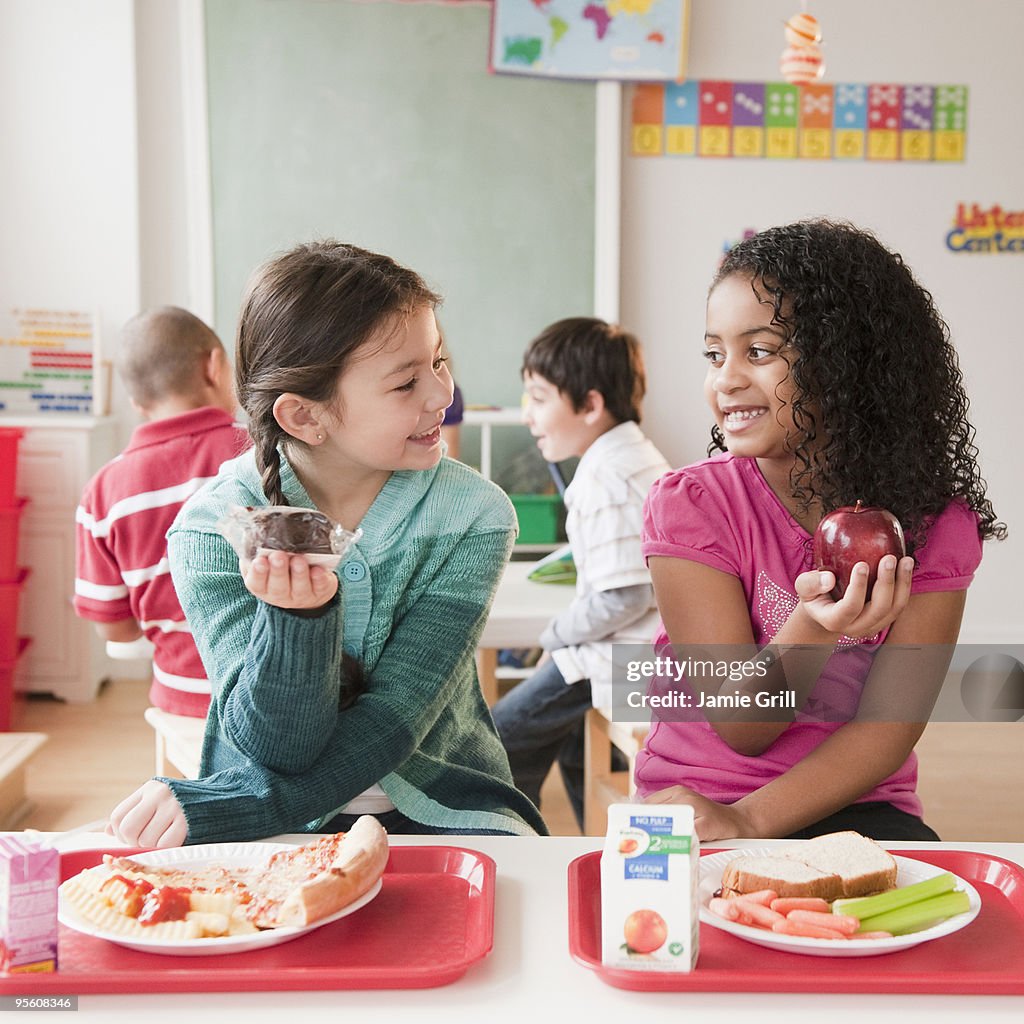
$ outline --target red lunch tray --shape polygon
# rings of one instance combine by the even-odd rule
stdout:
[[[496,863],[485,854],[464,848],[435,846],[407,847],[393,846],[379,895],[358,912],[281,945],[239,953],[198,957],[180,957],[140,952],[60,926],[58,972],[0,977],[0,994],[34,995],[61,994],[200,992],[427,988],[452,983],[492,950]],[[104,852],[122,855],[138,851],[117,850],[72,851],[61,855],[62,880],[101,862]]]
[[[586,854],[571,862],[568,869],[570,953],[577,962],[595,971],[606,984],[625,989],[651,991],[946,993],[1011,995],[1024,993],[1024,869],[1010,861],[989,854],[950,850],[900,850],[895,853],[951,871],[973,884],[982,898],[979,916],[962,930],[921,945],[888,954],[858,958],[813,957],[760,947],[719,929],[701,924],[699,960],[692,973],[632,971],[604,966],[601,961],[601,913],[600,852]],[[701,855],[720,851],[704,850]]]

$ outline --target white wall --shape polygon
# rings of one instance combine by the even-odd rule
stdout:
[[[645,425],[672,461],[680,464],[702,456],[709,426],[700,395],[699,345],[706,287],[724,242],[757,227],[820,213],[845,216],[873,228],[904,255],[929,287],[951,327],[966,375],[983,463],[997,511],[1012,529],[1009,542],[987,545],[986,558],[968,603],[964,640],[1003,642],[1022,638],[1016,582],[1024,576],[1024,486],[1017,440],[1004,427],[1019,398],[1022,363],[1018,336],[1023,263],[1019,255],[952,255],[942,246],[945,230],[959,200],[1024,209],[1024,146],[1017,107],[1024,90],[1018,42],[1024,37],[1024,3],[1013,0],[924,0],[811,0],[824,28],[829,81],[965,82],[971,87],[967,161],[959,165],[893,165],[623,157],[621,320],[643,337],[652,373]],[[0,0],[0,131],[5,157],[0,163],[0,302],[99,307],[108,357],[122,323],[144,305],[173,301],[208,316],[210,282],[203,272],[202,124],[190,134],[180,126],[196,113],[182,93],[181,61],[197,41],[180,25],[197,22],[197,0]],[[776,81],[782,20],[800,8],[796,0],[693,0],[690,76]],[[134,420],[118,388],[113,395],[123,437]]]
[[[185,144],[178,3],[163,0],[135,0],[135,35],[138,70],[136,88],[138,109],[140,253],[140,308],[165,304],[188,306],[189,294],[187,220],[181,215],[186,205]]]
[[[212,326],[214,322],[210,180],[203,0],[134,0],[137,62],[136,82],[138,107],[141,309],[169,303],[187,308]],[[230,351],[232,338],[222,340]]]
[[[139,243],[133,6],[131,0],[0,0],[0,218],[0,302],[9,306],[31,304],[51,308],[99,308],[106,354],[122,322],[139,309]]]
[[[167,303],[182,305],[211,320],[212,281],[196,281],[193,269],[209,272],[209,260],[196,255],[196,230],[189,217],[190,203],[202,213],[201,194],[197,200],[193,163],[205,153],[204,125],[197,126],[197,141],[186,137],[191,94],[182,88],[182,24],[193,25],[200,0],[0,0],[0,133],[4,156],[0,163],[0,304],[99,309],[105,359],[112,359],[121,325],[142,308]],[[137,421],[115,376],[111,402],[121,444]]]
[[[725,243],[755,229],[818,214],[844,217],[874,230],[891,247],[903,253],[949,323],[965,375],[984,472],[997,513],[1011,528],[1010,540],[986,545],[985,559],[969,597],[962,641],[1020,643],[1022,630],[1018,589],[1024,570],[1024,483],[1019,446],[1005,428],[1018,402],[1023,369],[1020,332],[1024,258],[1021,254],[966,255],[949,253],[943,241],[959,201],[1024,210],[1024,147],[1018,105],[1024,92],[1024,74],[1019,47],[1024,34],[1024,3],[1014,0],[905,0],[895,4],[887,0],[811,0],[808,6],[822,24],[829,82],[967,83],[969,90],[967,160],[962,164],[749,160],[677,157],[623,158],[622,320],[644,339],[651,380],[644,425],[672,462],[680,465],[704,456],[711,422],[699,390],[704,369],[700,356],[706,289]],[[689,77],[743,81],[777,81],[783,20],[801,8],[794,0],[693,0]],[[628,140],[629,104],[623,112],[624,138]]]

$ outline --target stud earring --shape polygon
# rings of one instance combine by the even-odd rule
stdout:
[[[317,441],[323,441],[323,436],[321,433],[317,433],[316,436]]]

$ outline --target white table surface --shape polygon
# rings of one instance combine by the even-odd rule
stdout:
[[[552,619],[566,609],[575,595],[574,585],[535,582],[528,579],[528,575],[537,565],[536,561],[512,561],[507,565],[479,644],[480,648],[508,648],[536,646],[539,635]]]
[[[609,987],[591,971],[574,963],[568,951],[566,870],[571,859],[601,847],[599,838],[427,837],[391,837],[395,845],[459,845],[493,856],[498,866],[494,950],[452,985],[427,990],[280,992],[81,996],[74,1021],[187,1022],[232,1021],[287,1023],[297,1009],[302,1021],[338,1021],[367,1010],[366,1020],[431,1022],[474,1021],[547,1024],[551,1021],[616,1022],[749,1021],[753,1024],[792,1024],[793,1020],[837,1024],[871,1022],[926,1023],[1024,1020],[1024,998],[1008,996],[913,996],[846,994],[638,993]],[[1024,843],[953,843],[949,844],[891,843],[890,848],[978,849],[1024,865]],[[103,835],[72,836],[58,844],[64,849],[118,845]],[[760,840],[713,844],[717,847],[767,845]],[[304,842],[310,837],[286,836],[277,841]],[[55,1013],[36,1011],[48,1019]]]

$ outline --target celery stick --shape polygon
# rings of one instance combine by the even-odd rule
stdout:
[[[862,919],[895,910],[901,907],[953,890],[955,886],[955,878],[951,873],[946,872],[917,883],[871,896],[840,899],[833,901],[832,912],[838,914],[847,914]]]
[[[912,903],[888,912],[861,919],[860,931],[887,931],[894,935],[900,935],[921,930],[949,917],[966,912],[969,908],[970,902],[967,893],[960,891],[953,891]]]

